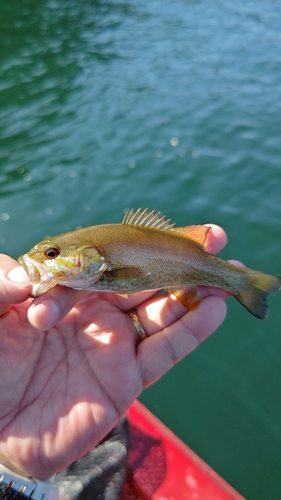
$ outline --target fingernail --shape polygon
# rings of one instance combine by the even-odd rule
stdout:
[[[42,330],[46,330],[50,328],[55,325],[59,318],[61,313],[61,311],[57,303],[51,299],[47,299],[42,302],[38,304],[32,304],[28,311],[28,317],[31,323],[38,328]]]
[[[30,281],[28,276],[23,267],[21,266],[20,266],[13,268],[8,274],[8,278],[14,283],[23,286],[30,285]]]

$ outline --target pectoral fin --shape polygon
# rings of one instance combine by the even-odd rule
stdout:
[[[107,278],[114,280],[114,282],[121,281],[130,281],[132,280],[141,278],[145,276],[148,276],[150,273],[143,270],[139,268],[130,267],[128,268],[123,268],[112,270],[106,272]]]
[[[170,289],[169,287],[168,291],[170,294],[175,296],[188,311],[189,311],[193,310],[197,308],[201,300],[199,293],[198,287],[194,285],[185,288],[175,289]]]

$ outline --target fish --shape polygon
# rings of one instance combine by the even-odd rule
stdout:
[[[244,267],[238,267],[207,252],[204,247],[210,227],[202,225],[192,225],[179,228],[159,212],[139,209],[126,212],[121,224],[103,224],[82,228],[43,240],[17,259],[28,274],[32,287],[31,297],[39,296],[58,284],[80,290],[115,292],[124,295],[137,292],[166,290],[177,298],[189,311],[195,309],[200,304],[200,294],[197,286],[208,286],[222,289],[228,292],[253,315],[260,319],[265,319],[267,312],[267,295],[281,288],[281,277],[271,274],[267,274]]]

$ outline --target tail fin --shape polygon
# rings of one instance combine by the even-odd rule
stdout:
[[[265,319],[267,314],[267,305],[266,301],[268,294],[281,289],[281,277],[263,273],[245,268],[244,269],[248,277],[247,283],[240,293],[234,294],[235,298],[251,313],[259,319]]]

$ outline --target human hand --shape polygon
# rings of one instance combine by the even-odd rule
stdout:
[[[89,451],[115,424],[144,388],[156,381],[176,363],[190,352],[219,327],[226,315],[225,292],[212,288],[200,287],[202,301],[195,311],[188,312],[176,299],[167,295],[156,296],[149,291],[124,297],[113,293],[84,292],[57,286],[34,300],[30,298],[31,288],[22,268],[11,257],[0,255],[0,458],[0,462],[23,475],[47,478]],[[226,235],[222,229],[213,225],[208,234],[205,249],[215,254],[226,245]],[[127,311],[137,307],[138,316],[148,336],[142,342]],[[8,275],[11,270],[14,274],[12,282]]]

